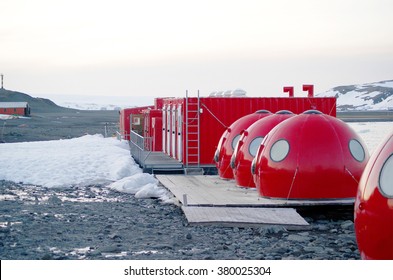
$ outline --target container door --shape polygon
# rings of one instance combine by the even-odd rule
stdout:
[[[177,159],[181,162],[183,158],[182,157],[183,152],[182,149],[182,136],[183,138],[182,127],[183,124],[182,119],[182,108],[181,104],[179,104],[177,110]]]
[[[171,113],[171,156],[174,158],[176,158],[176,107],[173,103]]]
[[[170,135],[171,123],[171,105],[169,105],[167,106],[166,115],[166,148],[166,152],[169,156],[170,154],[170,143],[171,139]]]
[[[166,105],[164,105],[162,111],[162,118],[163,122],[162,123],[162,148],[164,153],[166,153]]]

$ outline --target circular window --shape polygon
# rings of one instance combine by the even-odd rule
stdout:
[[[219,150],[217,149],[214,155],[214,161],[218,163],[219,161]]]
[[[349,143],[349,147],[351,154],[354,158],[356,160],[360,162],[362,162],[365,158],[365,152],[362,146],[358,140],[352,139]]]
[[[308,110],[302,113],[305,114],[321,114],[323,113],[317,110]]]
[[[251,142],[249,146],[249,152],[251,155],[251,156],[255,157],[259,147],[263,140],[263,137],[257,137],[255,138],[251,141]]]
[[[258,114],[267,114],[272,113],[268,110],[267,110],[261,109],[263,110],[259,110],[254,113]]]
[[[273,161],[278,162],[279,162],[285,159],[286,156],[288,155],[290,148],[288,141],[287,141],[283,139],[276,141],[272,146],[270,152],[270,156]]]
[[[285,115],[291,115],[294,113],[288,110],[281,110],[277,112],[276,113],[276,114]]]
[[[239,134],[235,136],[232,141],[232,147],[234,151],[235,149],[237,144],[241,136],[240,134]]]
[[[256,158],[254,158],[251,165],[251,174],[255,175],[256,173],[256,167],[257,161],[256,163]]]
[[[385,162],[381,170],[379,180],[379,185],[381,193],[385,196],[391,198],[393,198],[393,154],[391,154]]]

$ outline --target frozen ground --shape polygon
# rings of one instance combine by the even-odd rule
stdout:
[[[64,140],[0,144],[0,259],[191,259],[359,259],[354,233],[351,211],[345,210],[340,219],[328,212],[305,213],[311,225],[310,230],[299,232],[289,232],[279,227],[249,228],[189,227],[184,216],[167,191],[157,185],[156,179],[148,174],[143,174],[130,157],[127,144],[112,138],[104,138],[99,135],[88,135],[81,137]],[[391,121],[374,123],[349,123],[363,138],[371,153],[393,127]]]

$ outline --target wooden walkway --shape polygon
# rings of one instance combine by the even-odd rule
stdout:
[[[269,199],[260,197],[255,189],[241,188],[237,187],[234,180],[225,180],[213,175],[155,175],[161,184],[173,193],[179,201],[183,204],[182,208],[190,224],[216,224],[237,226],[242,225],[281,225],[288,228],[303,228],[309,224],[291,207],[315,206],[336,205],[352,205],[355,199],[323,200],[293,200]]]
[[[244,227],[268,225],[278,225],[283,226],[288,229],[303,229],[308,227],[310,225],[292,208],[257,208],[253,207],[249,208],[243,207],[203,207],[183,206],[182,209],[186,216],[190,224],[197,225],[214,225],[229,226]]]
[[[316,200],[294,200],[272,199],[264,198],[259,196],[255,188],[251,189],[247,188],[238,188],[234,180],[225,180],[213,175],[198,175],[194,176],[174,175],[156,175],[157,179],[178,198],[183,205],[194,206],[217,206],[240,207],[294,207],[326,205],[350,205],[354,203],[354,199]]]

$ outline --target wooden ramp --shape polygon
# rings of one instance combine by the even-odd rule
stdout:
[[[260,197],[255,189],[241,188],[237,187],[234,180],[225,180],[213,175],[155,175],[161,184],[173,193],[179,201],[183,204],[182,208],[190,224],[218,224],[238,226],[241,225],[282,225],[288,228],[303,228],[309,224],[291,207],[317,206],[336,205],[352,205],[355,199],[309,200],[294,200],[272,199],[264,198]]]
[[[308,227],[310,225],[292,208],[257,208],[253,207],[249,208],[243,207],[203,207],[183,206],[182,209],[189,223],[195,225],[216,225],[229,226],[246,227],[266,225],[279,225],[289,229],[303,229]]]

